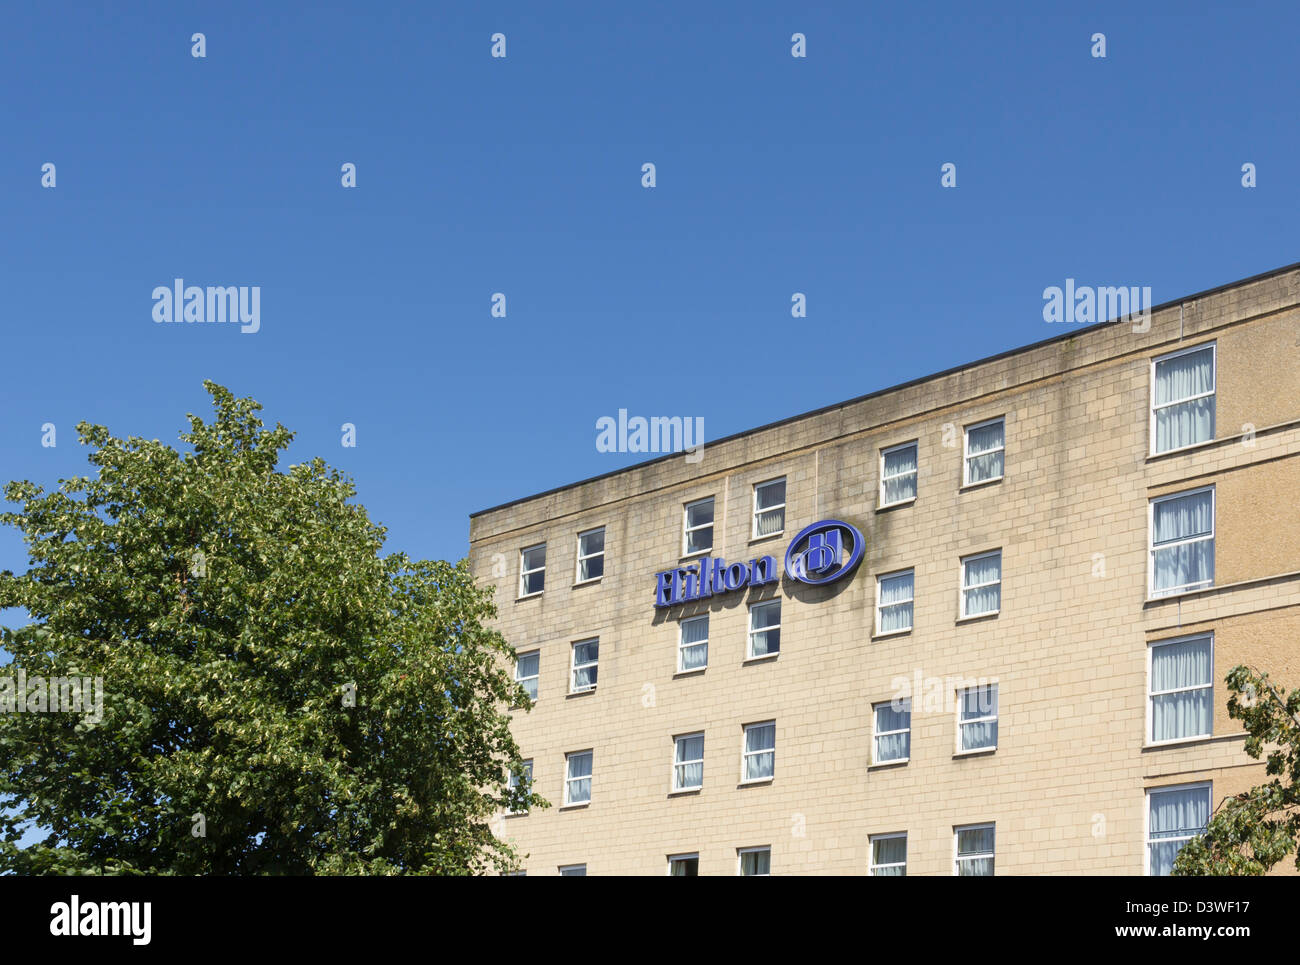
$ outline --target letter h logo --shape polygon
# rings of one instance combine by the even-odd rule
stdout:
[[[839,565],[842,557],[842,533],[837,529],[810,535],[807,548],[803,559],[805,571],[812,573],[821,573]]]

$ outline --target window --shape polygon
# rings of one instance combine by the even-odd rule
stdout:
[[[910,569],[889,574],[881,574],[877,579],[876,634],[880,635],[905,632],[912,629],[914,593],[914,571]]]
[[[780,635],[781,603],[779,599],[767,602],[752,604],[749,610],[750,618],[747,659],[754,659],[778,654],[780,649]]]
[[[1001,551],[997,550],[962,558],[961,618],[999,613],[1001,597]]]
[[[996,685],[969,688],[958,692],[959,708],[959,750],[964,751],[996,749],[998,733],[998,689]]]
[[[750,848],[738,849],[738,856],[739,876],[770,876],[771,850],[769,846]]]
[[[1152,402],[1151,431],[1153,453],[1158,454],[1213,440],[1215,432],[1216,351],[1215,344],[1206,345],[1184,350],[1155,359],[1152,364]]]
[[[512,771],[509,776],[508,787],[511,792],[521,787],[525,793],[532,787],[533,761],[529,759],[523,762],[522,772]],[[512,809],[507,813],[514,814],[522,814],[527,813],[527,808],[517,809]]]
[[[709,616],[707,614],[680,621],[678,673],[703,669],[707,666],[709,625]]]
[[[783,532],[785,518],[786,480],[782,478],[756,485],[754,489],[753,538],[772,536]]]
[[[605,535],[603,527],[580,533],[578,538],[576,583],[583,583],[600,579],[603,575]]]
[[[874,704],[873,763],[901,762],[909,759],[910,751],[910,698]]]
[[[1155,597],[1212,586],[1214,579],[1214,489],[1210,487],[1181,494],[1158,498],[1151,501],[1150,596]]]
[[[536,650],[518,655],[515,672],[515,679],[525,690],[531,700],[537,700],[538,694],[538,683],[540,660],[540,650]]]
[[[675,750],[673,776],[673,790],[677,791],[698,789],[702,787],[704,748],[704,733],[695,733],[674,738]]]
[[[744,725],[743,781],[758,781],[771,779],[774,775],[775,721],[769,721],[763,723]]]
[[[897,833],[874,835],[870,837],[871,854],[869,872],[870,876],[907,876],[907,833]]]
[[[1149,741],[1158,742],[1206,736],[1212,733],[1213,696],[1212,634],[1188,638],[1153,642],[1150,647],[1149,690]]]
[[[668,857],[668,876],[699,876],[699,857],[697,852],[692,854],[674,855]]]
[[[538,545],[521,550],[521,563],[520,596],[524,597],[542,593],[544,589],[545,573],[546,544]]]
[[[995,824],[983,824],[954,828],[956,849],[955,872],[956,876],[990,876],[994,874]]]
[[[912,442],[881,450],[880,494],[879,498],[880,506],[884,507],[911,501],[917,497],[918,460],[917,443]]]
[[[591,751],[566,754],[566,775],[563,801],[567,805],[589,803],[591,798],[592,766],[593,755]]]
[[[1211,783],[1148,790],[1147,831],[1147,874],[1153,876],[1166,876],[1171,874],[1175,857],[1187,841],[1206,831],[1211,809]]]
[[[561,876],[587,876],[587,869],[585,864],[562,866],[558,869]]]
[[[965,435],[964,485],[971,485],[1001,479],[1004,474],[1004,455],[1005,443],[1004,420],[1000,418],[966,427]]]
[[[571,677],[571,693],[579,693],[596,689],[597,681],[599,638],[573,643],[571,649],[572,656]]]
[[[706,552],[713,548],[714,499],[711,497],[686,504],[684,514],[684,544],[683,555],[691,555]]]
[[[503,872],[500,876],[527,876],[526,870],[518,870],[520,871]]]

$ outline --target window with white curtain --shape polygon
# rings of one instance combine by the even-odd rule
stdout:
[[[1147,874],[1153,876],[1166,876],[1171,874],[1175,857],[1187,841],[1205,831],[1210,817],[1212,784],[1205,783],[1168,788],[1147,790]]]
[[[786,495],[786,482],[785,477],[759,484],[754,487],[753,539],[779,534],[784,530]]]
[[[522,762],[522,771],[511,771],[509,776],[508,787],[512,792],[521,787],[526,793],[532,785],[533,762],[530,758]],[[527,808],[517,809],[512,809],[507,813],[514,814],[522,814],[527,813]]]
[[[870,836],[870,857],[869,876],[907,876],[907,833],[903,832]]]
[[[1213,636],[1208,634],[1179,639],[1157,641],[1150,644],[1149,691],[1149,741],[1160,742],[1207,736],[1212,733],[1213,698]]]
[[[698,789],[702,787],[704,751],[704,733],[695,733],[674,737],[675,751],[674,755],[673,786],[674,791]]]
[[[593,752],[589,751],[571,753],[566,755],[566,774],[563,800],[566,805],[586,803],[590,802],[591,794]]]
[[[1214,581],[1215,490],[1213,486],[1150,500],[1150,567],[1149,576],[1150,596],[1157,597],[1212,586]]]
[[[910,569],[892,573],[880,574],[877,579],[876,634],[881,635],[904,632],[912,629],[913,619],[914,587],[914,570]]]
[[[673,855],[669,856],[669,876],[699,876],[699,857],[697,852],[691,854]]]
[[[582,583],[599,579],[603,576],[605,543],[605,532],[603,527],[578,533],[577,567],[576,583]]]
[[[750,625],[748,637],[747,660],[779,654],[780,647],[781,600],[773,600],[750,605]]]
[[[571,649],[572,656],[571,675],[571,693],[579,693],[595,689],[597,685],[599,642],[598,638],[573,643]]]
[[[517,655],[515,679],[527,692],[531,700],[536,700],[538,696],[538,684],[540,661],[540,650],[535,650]]]
[[[1151,433],[1153,453],[1158,454],[1213,440],[1215,432],[1216,348],[1213,343],[1177,352],[1155,359],[1152,364],[1152,402]]]
[[[910,442],[881,450],[881,460],[879,505],[883,507],[904,503],[915,499],[917,495],[918,463],[918,448],[916,442]]]
[[[963,751],[986,750],[996,749],[998,734],[998,685],[986,685],[958,691],[959,737],[958,750]]]
[[[996,550],[962,558],[962,583],[960,617],[964,618],[999,613],[1001,600],[1001,550]]]
[[[546,550],[545,543],[521,549],[520,586],[520,596],[524,597],[541,593],[544,589]]]
[[[742,774],[744,781],[755,781],[771,779],[774,775],[775,733],[775,721],[744,725],[743,764]]]
[[[955,828],[955,875],[960,876],[993,876],[995,856],[995,825],[991,823]]]
[[[907,761],[910,754],[910,697],[873,705],[874,728],[873,739],[873,760],[875,764]]]
[[[691,555],[706,552],[712,549],[713,543],[714,501],[713,496],[684,505],[684,540],[683,555]]]
[[[1003,417],[965,427],[964,485],[971,485],[1000,479],[1004,476],[1005,427]]]
[[[704,669],[707,665],[708,656],[709,614],[680,620],[679,627],[678,673]]]
[[[769,846],[738,849],[739,876],[770,876],[771,850]]]

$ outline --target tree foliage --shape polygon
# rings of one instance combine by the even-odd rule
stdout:
[[[516,856],[490,831],[491,816],[505,808],[546,805],[527,789],[509,790],[504,775],[523,766],[503,708],[529,702],[505,668],[514,651],[483,622],[496,615],[489,591],[476,586],[465,561],[455,565],[380,554],[386,530],[370,522],[350,480],[318,459],[277,472],[278,459],[293,437],[283,426],[264,429],[257,403],[206,382],[216,414],[210,424],[190,415],[185,452],[142,438],[115,439],[102,425],[77,425],[96,473],[64,481],[50,493],[27,481],[8,484],[4,495],[21,510],[0,514],[0,521],[22,530],[30,558],[27,573],[0,573],[0,607],[24,608],[31,623],[19,628],[0,627],[0,644],[14,656],[0,676],[103,678],[103,719],[76,713],[0,713],[0,871],[73,874],[464,874],[513,866]],[[19,831],[35,825],[44,839],[22,847]]]
[[[1228,704],[1230,718],[1242,720],[1248,735],[1244,750],[1256,760],[1267,754],[1265,771],[1273,779],[1246,792],[1225,799],[1212,816],[1204,833],[1188,842],[1175,857],[1173,875],[1261,875],[1297,849],[1297,838],[1300,834],[1300,689],[1289,694],[1271,683],[1267,675],[1245,666],[1237,666],[1225,677],[1231,693]],[[1300,852],[1295,863],[1300,868]]]

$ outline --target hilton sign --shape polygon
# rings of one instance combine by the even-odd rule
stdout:
[[[836,520],[824,520],[805,527],[790,543],[785,556],[784,567],[788,578],[810,585],[823,585],[836,581],[852,572],[860,562],[864,554],[865,542],[859,530],[847,523]],[[703,599],[749,586],[762,586],[776,583],[779,578],[775,557],[765,556],[746,562],[727,563],[724,559],[705,556],[691,564],[656,574],[656,607],[665,607]]]

